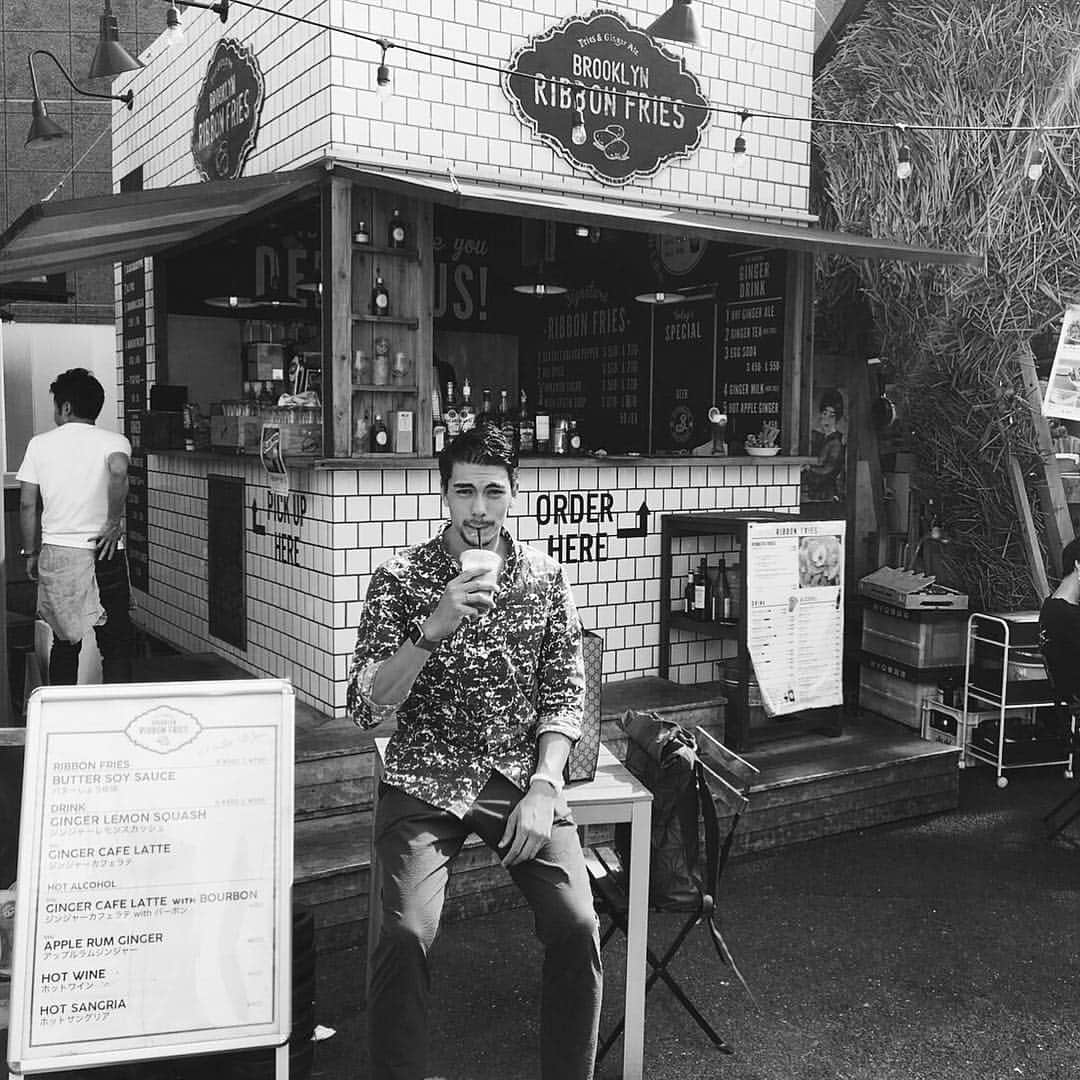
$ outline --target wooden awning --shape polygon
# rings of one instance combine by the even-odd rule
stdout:
[[[641,232],[698,235],[714,241],[745,246],[840,254],[850,257],[977,267],[985,266],[982,254],[950,251],[892,239],[875,238],[755,218],[656,205],[626,205],[601,198],[555,194],[438,174],[405,174],[326,162],[292,171],[227,181],[182,185],[153,190],[36,204],[21,215],[0,237],[0,284],[100,263],[125,261],[151,255],[210,234],[312,188],[332,172],[370,185],[465,209]]]
[[[839,254],[851,257],[984,268],[984,254],[951,251],[888,238],[878,238],[741,216],[678,208],[678,195],[674,193],[671,208],[658,205],[627,205],[596,198],[547,193],[444,175],[417,176],[341,166],[337,169],[362,182],[465,209],[649,233],[701,236],[712,241],[752,247]]]
[[[162,189],[38,203],[22,213],[0,237],[0,284],[95,264],[121,262],[147,256],[206,235],[314,187],[327,173],[319,166],[293,171],[228,181],[181,185]]]

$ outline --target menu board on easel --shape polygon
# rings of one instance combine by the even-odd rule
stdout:
[[[812,521],[793,519],[791,523],[755,522],[747,525],[747,645],[767,715],[780,715],[841,704],[844,603],[844,520]]]
[[[293,690],[284,679],[124,686],[47,687],[36,690],[29,703],[20,844],[8,1058],[14,1071],[23,1073],[282,1044],[289,1038],[291,987],[290,955],[293,795]]]

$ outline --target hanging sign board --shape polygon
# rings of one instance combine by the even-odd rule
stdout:
[[[265,93],[264,80],[254,52],[236,39],[218,40],[208,66],[207,72],[197,99],[193,123],[192,150],[196,167],[203,180],[227,180],[239,178],[247,159],[255,145]]]
[[[587,16],[573,16],[541,35],[535,36],[516,52],[502,78],[503,88],[520,120],[538,140],[552,149],[572,165],[605,184],[620,185],[654,174],[669,161],[690,156],[697,148],[709,119],[708,102],[695,75],[687,70],[683,59],[613,12],[597,11]]]
[[[1043,401],[1043,412],[1045,416],[1068,420],[1080,420],[1080,305],[1070,305],[1066,309],[1053,364]]]
[[[20,835],[8,1058],[12,1072],[26,1073],[282,1044],[289,1038],[291,994],[290,952],[293,812],[293,690],[285,680],[233,681],[40,688],[30,697]]]
[[[845,524],[844,520],[812,521],[793,518],[790,523],[754,522],[747,525],[748,648],[767,715],[778,715],[841,704],[844,603],[844,558]]]

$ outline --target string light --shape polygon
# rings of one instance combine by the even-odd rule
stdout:
[[[740,126],[734,144],[729,163],[730,171],[738,174],[745,173],[749,170],[750,156],[747,151],[747,145],[743,130],[747,121],[752,117],[748,111],[743,110],[740,114]]]
[[[380,46],[382,51],[380,63],[377,70],[376,81],[376,96],[381,107],[393,96],[393,90],[390,69],[386,62],[387,49],[393,47],[393,43],[385,39],[378,39],[376,43]]]
[[[1034,149],[1029,160],[1026,172],[1027,179],[1033,183],[1037,182],[1043,176],[1045,155],[1043,148],[1039,145]]]
[[[184,43],[186,36],[181,15],[177,5],[170,3],[166,13],[166,28],[163,37],[166,47],[171,47]]]
[[[292,21],[321,31],[341,34],[376,45],[396,48],[404,52],[451,64],[465,65],[479,71],[488,71],[501,76],[510,76],[538,83],[551,81],[548,76],[511,70],[500,65],[468,57],[457,56],[408,43],[390,42],[361,31],[325,23],[291,12],[269,10],[261,0],[229,0],[232,4],[268,14],[281,16]],[[895,120],[857,120],[832,118],[819,115],[799,116],[767,111],[756,111],[753,116],[760,119],[787,121],[800,121],[829,126],[883,130],[895,130],[898,126],[911,131],[929,132],[1016,133],[1080,132],[1080,123],[1051,125],[1026,125],[1004,124],[996,125],[899,123]],[[744,110],[733,106],[680,102],[681,107],[690,110],[701,110],[711,114],[741,117]],[[632,91],[605,88],[605,93],[632,102],[652,100],[648,95]]]
[[[382,54],[376,77],[376,93],[381,107],[393,94],[390,69],[386,62],[386,52],[391,48],[450,64],[465,65],[475,70],[492,72],[501,78],[512,77],[537,83],[550,81],[545,75],[511,70],[498,64],[433,50],[414,44],[394,42],[352,29],[328,24],[289,11],[273,11],[263,6],[263,0],[221,0],[217,3],[204,3],[191,0],[192,5],[217,12],[225,23],[230,3],[271,15],[280,15],[295,23],[328,32],[334,32],[380,46]],[[783,113],[760,111],[752,115],[765,120],[800,121],[822,126],[881,131],[892,130],[900,132],[901,142],[897,152],[896,175],[901,182],[909,179],[912,172],[910,148],[905,135],[909,132],[1036,134],[1044,138],[1049,133],[1080,133],[1080,123],[1047,125],[910,123],[891,120],[852,120],[813,115],[796,117]],[[752,114],[732,106],[682,102],[682,108],[740,118],[740,127],[729,161],[731,172],[741,172],[749,168],[749,157],[743,127]],[[1045,153],[1041,145],[1033,151],[1026,168],[1027,179],[1035,184],[1044,171]],[[587,140],[583,110],[579,104],[575,109],[570,141],[582,146]],[[171,40],[183,40],[183,29],[175,0],[165,0],[170,4],[166,22],[170,30],[175,30]],[[650,100],[647,94],[611,88],[604,92],[627,102]]]
[[[909,179],[912,173],[912,166],[910,158],[910,148],[906,140],[906,126],[901,123],[896,125],[900,140],[900,145],[897,153],[896,176],[898,180],[905,181]]]
[[[576,106],[574,110],[574,123],[571,130],[571,141],[573,145],[580,146],[586,143],[588,136],[584,121],[584,111],[580,106]]]

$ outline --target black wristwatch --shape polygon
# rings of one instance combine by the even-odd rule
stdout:
[[[413,619],[408,625],[407,632],[407,636],[410,642],[416,647],[428,652],[433,652],[439,645],[439,641],[434,641],[426,637],[424,633],[422,623],[420,619]]]

